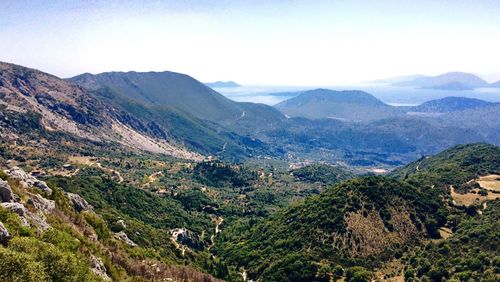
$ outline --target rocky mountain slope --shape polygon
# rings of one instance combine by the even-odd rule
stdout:
[[[49,188],[46,183],[17,167],[4,171],[0,171],[0,254],[0,280],[5,281],[135,281],[139,279],[154,280],[170,279],[174,281],[188,280],[195,281],[221,281],[208,275],[186,267],[174,266],[153,260],[139,260],[130,256],[130,250],[140,248],[122,231],[112,232],[105,223],[103,219],[86,200],[79,195],[63,191],[58,187]]]
[[[94,98],[84,89],[51,75],[32,69],[5,63],[0,63],[0,103],[2,114],[6,116],[13,114],[35,115],[45,130],[66,132],[74,136],[98,142],[113,142],[134,148],[158,153],[162,153],[185,158],[202,158],[197,154],[189,151],[167,138],[158,138],[154,124],[145,124],[126,113],[118,110]],[[3,136],[9,132],[2,132]],[[2,130],[7,131],[8,127]]]

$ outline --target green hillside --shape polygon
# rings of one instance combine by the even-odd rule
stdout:
[[[481,143],[477,144],[458,145],[433,156],[422,157],[421,159],[411,163],[391,173],[390,175],[403,179],[429,183],[436,185],[453,185],[457,186],[477,177],[484,175],[500,173],[500,147],[488,144]]]
[[[395,115],[394,111],[391,106],[385,104],[373,96],[365,92],[356,90],[346,91],[337,91],[326,89],[314,89],[316,90],[303,91],[297,96],[284,101],[274,106],[287,115],[293,117],[303,117],[316,119],[321,118],[327,118],[350,121],[366,121],[390,117]]]
[[[305,202],[291,206],[248,229],[244,226],[233,226],[222,234],[219,244],[215,247],[214,251],[229,262],[244,267],[252,278],[259,278],[265,281],[314,281],[322,270],[327,269],[328,274],[337,265],[348,267],[357,265],[372,268],[391,258],[405,246],[411,246],[426,238],[437,236],[437,226],[444,224],[446,212],[437,198],[431,193],[421,191],[412,185],[389,178],[379,177],[367,177],[353,180],[348,180],[329,189],[320,195],[308,198]]]

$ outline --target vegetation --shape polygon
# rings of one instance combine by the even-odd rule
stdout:
[[[318,265],[325,260],[334,265],[339,264],[344,266],[361,265],[372,267],[391,257],[397,251],[408,245],[416,244],[419,238],[435,237],[438,227],[446,221],[446,212],[438,201],[409,184],[384,177],[367,177],[348,181],[336,185],[317,196],[308,198],[305,202],[290,207],[263,221],[250,226],[233,226],[220,236],[220,242],[215,246],[214,251],[232,263],[245,267],[254,278],[260,277],[266,281],[271,281],[285,273],[291,273],[288,279],[292,281],[303,281],[312,280],[321,269]],[[372,242],[366,241],[363,232],[373,232],[370,236]],[[359,226],[356,218],[371,226],[365,227]],[[397,239],[385,239],[406,232],[406,234]],[[413,225],[413,233],[401,226]],[[408,217],[398,217],[397,213],[406,213]],[[377,237],[381,233],[385,235]]]
[[[425,246],[419,247],[408,253],[404,259],[407,265],[405,274],[407,280],[423,279],[425,277],[433,281],[442,281],[442,279],[451,279],[461,281],[497,281],[500,276],[500,259],[499,255],[500,251],[500,229],[499,225],[500,217],[500,200],[488,202],[488,206],[484,211],[483,215],[463,219],[454,227],[455,231],[452,237],[447,240],[436,242],[431,242]]]
[[[339,167],[322,164],[313,164],[292,171],[292,174],[300,180],[304,181],[313,182],[320,182],[324,184],[331,185],[350,178],[354,178],[354,174],[350,172],[343,168]]]

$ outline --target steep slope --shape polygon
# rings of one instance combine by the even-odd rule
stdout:
[[[164,138],[170,137],[189,149],[206,155],[210,155],[230,161],[240,161],[253,155],[262,154],[270,154],[266,145],[261,142],[239,134],[218,124],[200,119],[169,105],[154,105],[129,99],[107,88],[92,91],[92,95],[127,114],[128,115],[123,117],[127,120],[131,119],[140,121],[137,123],[132,123],[131,126],[139,126],[140,130],[140,124],[147,124],[156,129],[155,133]],[[245,118],[235,122],[245,122]]]
[[[156,135],[154,125],[142,123],[138,120],[94,98],[85,90],[66,81],[40,71],[6,63],[0,63],[0,103],[2,116],[21,115],[34,116],[34,120],[38,120],[44,129],[50,131],[61,131],[77,137],[99,142],[114,142],[134,148],[158,153],[162,153],[187,158],[201,158],[201,156],[186,150],[172,142],[163,136]],[[17,132],[22,134],[30,132],[20,132],[15,128],[5,128],[1,131]]]
[[[444,221],[439,200],[433,198],[432,193],[424,193],[410,184],[382,177],[367,177],[344,182],[331,188],[318,196],[309,198],[304,202],[285,209],[268,219],[253,226],[250,230],[228,229],[221,236],[222,240],[215,249],[216,253],[231,262],[246,268],[251,278],[260,279],[264,281],[314,281],[323,267],[362,265],[369,268],[379,264],[383,261],[392,257],[395,252],[408,245],[412,245],[429,236],[437,236],[436,224]]]
[[[353,121],[364,121],[383,118],[391,116],[392,111],[392,107],[385,104],[373,96],[365,92],[356,90],[346,91],[337,91],[325,89],[316,89],[302,92],[297,96],[280,103],[274,106],[287,115],[293,117],[299,116],[309,118],[328,118]]]
[[[99,88],[108,88],[121,95],[135,101],[158,105],[167,105],[177,108],[198,118],[212,121],[225,120],[233,120],[241,116],[242,110],[232,101],[226,98],[188,75],[168,71],[164,72],[149,72],[145,73],[137,72],[111,72],[94,75],[88,74],[83,74],[69,79],[69,80],[86,88],[95,90]]]
[[[176,255],[168,231],[158,232],[152,226],[144,224],[141,220],[146,221],[137,207],[130,204],[136,199],[135,204],[148,205],[147,199],[152,197],[140,189],[128,189],[127,197],[118,195],[126,188],[108,179],[105,188],[110,193],[90,204],[80,195],[66,192],[59,188],[36,178],[16,166],[5,171],[0,170],[0,235],[0,281],[24,281],[28,282],[43,281],[155,281],[163,280],[221,281],[192,267],[182,266],[180,262],[174,263]],[[177,209],[178,213],[168,213],[174,217],[170,224],[180,224],[179,221],[187,220],[197,225],[211,224],[208,219],[184,219],[189,216],[175,201],[158,198],[150,206],[149,213],[156,208]],[[92,195],[96,193],[97,188],[104,180],[95,174],[93,179],[82,177],[59,179],[67,182],[64,188],[72,190],[80,186],[86,186],[86,193]],[[168,246],[168,251],[163,251],[162,256],[148,257],[148,244],[158,244],[159,240]],[[110,225],[106,223],[115,212],[121,212],[121,224]],[[106,207],[107,214],[100,211],[102,206]],[[135,243],[128,237],[127,233],[134,236]],[[129,231],[137,228],[139,232],[133,233]],[[136,218],[132,216],[135,212],[140,212]],[[121,210],[117,210],[117,201]],[[158,203],[160,207],[152,206]]]
[[[449,112],[462,111],[468,109],[474,109],[481,108],[493,105],[494,103],[472,98],[460,97],[446,97],[444,98],[425,102],[420,105],[410,108],[409,111],[416,112],[427,112],[444,113]]]
[[[407,81],[399,82],[392,85],[397,86],[402,86],[446,90],[467,90],[482,87],[487,87],[489,84],[485,81],[479,77],[473,74],[460,72],[450,72],[440,75],[436,76],[422,77]]]
[[[166,72],[111,72],[92,75],[87,73],[68,79],[71,81],[88,89],[96,90],[100,88],[108,88],[117,95],[145,105],[166,106],[172,107],[197,118],[223,124],[230,124],[243,118],[251,119],[262,114],[254,114],[254,104],[242,103],[235,102],[225,97],[202,83],[187,75],[178,73],[165,71]],[[272,107],[268,107],[270,112],[273,111]]]

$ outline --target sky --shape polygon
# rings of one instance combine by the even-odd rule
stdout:
[[[435,75],[450,71],[472,72],[490,81],[500,80],[500,0],[411,1],[403,0],[350,1],[320,0],[298,1],[289,0],[243,1],[232,0],[162,1],[57,1],[0,0],[0,60],[39,69],[66,78],[86,72],[95,73],[110,71],[174,71],[188,74],[202,81],[232,80],[245,85],[286,85],[305,86],[346,85],[364,81],[401,75],[418,74]]]

